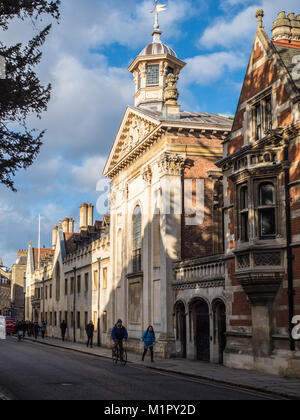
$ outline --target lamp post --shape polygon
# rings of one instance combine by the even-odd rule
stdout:
[[[74,296],[73,305],[73,340],[75,344],[76,342],[76,277],[77,271],[75,266],[73,269],[74,276],[73,289]]]
[[[24,273],[23,283],[23,287],[24,301],[24,305],[23,318],[25,322],[26,314],[26,277]]]
[[[100,327],[101,323],[100,312],[100,295],[101,277],[101,258],[97,258],[98,264],[98,322],[97,335],[98,347],[101,347],[101,340]]]
[[[42,279],[43,289],[43,322],[45,322],[45,280],[44,275]]]

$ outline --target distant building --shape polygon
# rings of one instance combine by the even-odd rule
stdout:
[[[109,299],[107,282],[109,262],[109,216],[105,216],[102,221],[93,221],[93,205],[83,204],[80,208],[80,229],[78,233],[74,232],[74,220],[67,218],[52,230],[52,248],[43,248],[39,250],[29,245],[26,272],[26,319],[39,322],[44,320],[47,324],[47,334],[52,337],[61,337],[60,326],[64,319],[68,325],[66,339],[73,340],[75,335],[75,340],[82,343],[85,339],[85,327],[89,321],[93,320],[97,332],[101,331],[101,341],[105,340],[105,334],[107,330],[106,304]]]
[[[19,250],[17,254],[17,259],[15,264],[13,264],[12,269],[11,278],[12,282],[11,287],[11,301],[12,315],[16,317],[19,320],[25,319],[24,308],[24,283],[26,274],[27,258],[27,250]]]
[[[10,315],[11,313],[11,273],[8,268],[4,266],[1,257],[0,260],[0,315],[5,316]]]

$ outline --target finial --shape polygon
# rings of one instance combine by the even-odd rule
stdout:
[[[263,28],[263,21],[264,13],[263,9],[258,9],[256,13],[256,17],[258,20],[258,28]]]
[[[162,32],[159,27],[159,21],[158,17],[159,13],[164,11],[166,10],[166,6],[165,4],[161,5],[158,4],[158,0],[154,0],[155,2],[155,6],[154,11],[151,11],[151,13],[155,13],[155,18],[153,30],[152,34],[153,38],[153,43],[161,42],[160,41],[160,36],[162,33]]]

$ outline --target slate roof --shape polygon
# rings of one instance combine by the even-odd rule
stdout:
[[[285,65],[293,79],[298,89],[300,90],[300,78],[296,79],[296,78],[292,76],[295,74],[295,65],[293,62],[293,58],[296,56],[300,56],[300,44],[297,48],[297,46],[293,46],[286,44],[281,45],[278,43],[273,42],[274,45]]]
[[[141,112],[162,122],[166,122],[171,121],[169,122],[188,123],[194,123],[204,125],[210,125],[224,127],[228,127],[228,129],[232,129],[231,128],[233,121],[232,117],[218,114],[203,113],[199,113],[183,111],[180,114],[180,118],[166,118],[163,112],[156,111],[152,111],[148,109],[132,107],[139,112]]]

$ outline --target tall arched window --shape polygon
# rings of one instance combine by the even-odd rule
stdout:
[[[133,272],[138,272],[142,271],[142,215],[141,211],[140,206],[136,206],[134,210],[133,217]]]
[[[276,236],[276,213],[275,209],[276,207],[275,188],[272,183],[264,183],[259,186],[259,205],[258,209],[259,215],[259,220],[260,238],[268,238]]]

